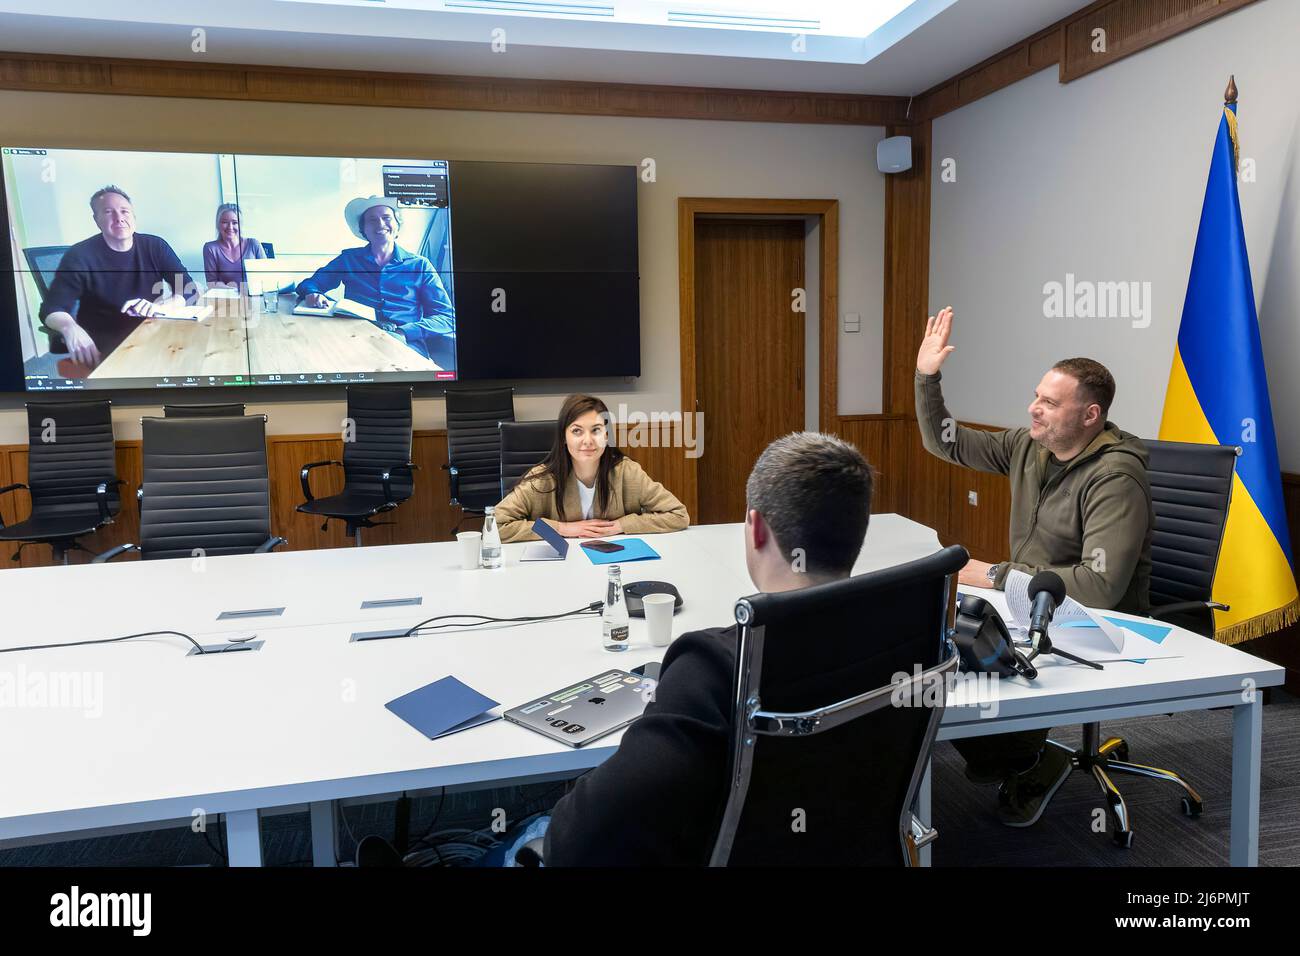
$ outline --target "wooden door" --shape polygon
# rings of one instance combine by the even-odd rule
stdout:
[[[696,524],[743,521],[745,511],[745,482],[755,460],[771,440],[804,427],[805,311],[794,311],[794,290],[804,288],[804,224],[802,220],[698,219],[695,226],[695,356],[698,410],[703,412],[703,453],[698,463],[698,515],[691,516]]]

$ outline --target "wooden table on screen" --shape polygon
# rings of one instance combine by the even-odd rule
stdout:
[[[278,312],[265,315],[256,301],[251,308],[247,300],[215,300],[213,314],[202,320],[147,319],[91,373],[90,378],[103,379],[170,377],[174,378],[246,375],[439,371],[441,367],[369,321],[351,318],[294,315],[295,296],[280,295]]]

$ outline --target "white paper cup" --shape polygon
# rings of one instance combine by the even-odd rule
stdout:
[[[663,647],[669,645],[672,635],[672,622],[676,598],[674,594],[652,593],[644,596],[642,600],[650,641],[653,646]]]
[[[480,552],[482,533],[478,531],[459,532],[456,536],[461,548],[461,566],[463,570],[474,570],[480,567]]]

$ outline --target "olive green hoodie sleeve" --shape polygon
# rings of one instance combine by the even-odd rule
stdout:
[[[916,416],[924,447],[931,454],[957,465],[987,472],[1008,475],[1013,451],[1017,442],[1025,440],[1026,430],[1022,428],[999,431],[987,431],[960,426],[945,405],[940,386],[941,372],[929,376],[917,370],[914,379]]]
[[[1133,531],[1147,528],[1150,505],[1147,491],[1133,475],[1120,472],[1112,472],[1100,476],[1089,484],[1083,502],[1083,535],[1080,562],[1067,566],[1039,565],[1011,562],[1001,563],[994,585],[1002,590],[1007,575],[1013,567],[1031,575],[1044,570],[1050,570],[1060,575],[1071,598],[1089,607],[1101,609],[1118,608],[1129,588],[1142,553],[1146,536]]]

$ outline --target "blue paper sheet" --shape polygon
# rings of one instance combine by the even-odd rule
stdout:
[[[385,707],[431,740],[501,718],[488,712],[499,703],[479,693],[452,676],[448,676],[386,703]]]
[[[1127,628],[1158,645],[1167,637],[1172,630],[1172,626],[1160,624],[1150,621],[1137,621],[1112,617],[1104,616],[1104,620],[1121,627]]]
[[[641,539],[633,538],[628,538],[614,542],[623,545],[623,549],[616,552],[605,553],[583,546],[582,550],[594,565],[621,564],[634,561],[659,559],[660,555]]]

